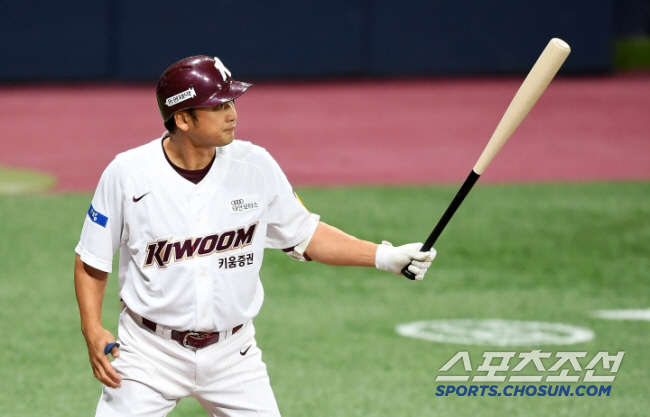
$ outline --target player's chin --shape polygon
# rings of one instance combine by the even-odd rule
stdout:
[[[224,131],[220,138],[219,139],[217,146],[225,146],[231,143],[234,139],[234,129],[229,131]]]

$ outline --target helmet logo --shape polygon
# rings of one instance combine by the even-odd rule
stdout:
[[[214,57],[215,63],[215,67],[220,73],[224,82],[226,81],[228,76],[231,76],[231,73],[217,57]]]
[[[165,104],[168,106],[172,106],[178,103],[194,97],[196,97],[196,95],[195,90],[191,87],[189,89],[170,97],[166,99]]]

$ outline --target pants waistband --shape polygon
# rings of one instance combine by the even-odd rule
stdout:
[[[126,310],[136,322],[156,334],[164,338],[176,341],[183,347],[191,349],[200,349],[209,346],[227,338],[237,333],[245,324],[241,324],[229,330],[216,332],[202,332],[189,330],[185,331],[178,331],[154,322],[138,315],[132,311],[127,306]]]

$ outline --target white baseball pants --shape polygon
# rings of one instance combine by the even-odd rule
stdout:
[[[96,412],[97,417],[137,416],[156,417],[166,416],[183,397],[195,397],[210,416],[229,417],[280,416],[276,401],[272,391],[261,351],[257,346],[252,322],[247,323],[236,334],[207,347],[195,351],[181,346],[178,342],[164,338],[151,332],[124,310],[121,314],[118,331],[118,339],[120,343],[120,356],[113,361],[113,366],[122,378],[121,388],[114,389],[104,386]]]

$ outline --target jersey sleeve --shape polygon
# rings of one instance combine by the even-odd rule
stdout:
[[[90,266],[108,273],[112,272],[113,258],[119,247],[122,233],[123,217],[123,198],[122,187],[120,181],[118,160],[114,160],[106,169],[102,175],[89,208],[86,214],[79,242],[75,249],[76,253],[80,255],[82,261]]]
[[[268,153],[269,172],[266,176],[270,193],[267,220],[267,226],[266,247],[280,249],[286,249],[294,247],[312,236],[318,225],[318,216],[310,216],[310,212],[308,211],[294,192],[288,180],[278,164]]]

